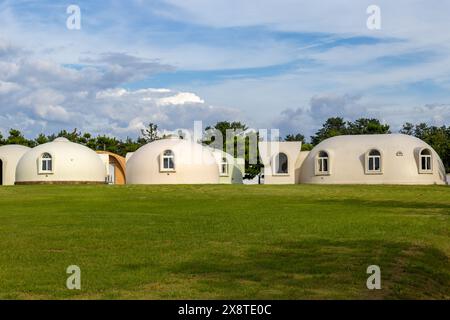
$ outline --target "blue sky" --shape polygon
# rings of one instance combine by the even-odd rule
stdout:
[[[435,1],[432,6],[426,1],[377,1],[381,11],[381,30],[369,30],[366,25],[368,1],[311,1],[289,0],[272,1],[200,0],[161,0],[153,1],[133,0],[129,1],[73,1],[81,10],[81,30],[67,30],[66,25],[68,3],[60,1],[0,1],[0,131],[4,134],[12,126],[19,128],[29,135],[76,127],[83,130],[120,136],[135,136],[147,122],[156,122],[164,129],[191,128],[194,120],[202,120],[207,125],[219,120],[241,120],[255,128],[279,128],[283,134],[300,132],[311,136],[328,116],[341,116],[349,120],[359,117],[375,117],[392,125],[393,132],[398,130],[402,123],[425,121],[437,125],[450,124],[450,50],[449,19],[450,5],[445,1]]]

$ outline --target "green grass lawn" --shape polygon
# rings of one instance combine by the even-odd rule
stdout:
[[[0,298],[5,299],[241,299],[394,299],[402,298],[423,299],[450,299],[450,187],[441,186],[325,186],[301,185],[278,186],[21,186],[0,188]],[[82,291],[71,291],[66,288],[66,268],[70,265],[79,265],[82,275]],[[369,291],[366,287],[366,268],[373,264],[381,266],[382,290]]]

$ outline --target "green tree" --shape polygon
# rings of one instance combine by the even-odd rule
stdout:
[[[119,147],[118,154],[125,157],[127,153],[134,152],[142,146],[144,145],[142,144],[137,141],[136,141],[129,137],[128,137],[123,141],[121,141],[121,143]]]
[[[401,128],[400,133],[408,135],[413,135],[414,133],[414,124],[407,122],[404,125],[403,123],[402,130]]]
[[[36,145],[39,145],[49,142],[49,138],[45,135],[42,133],[41,133],[35,138],[34,142],[35,140]]]
[[[305,139],[304,135],[303,135],[299,133],[295,134],[296,135],[292,134],[288,134],[285,138],[284,140],[287,141],[300,141],[304,143],[305,141]]]
[[[379,120],[377,119],[360,118],[352,122],[347,122],[347,134],[357,135],[364,134],[385,134],[390,133],[390,126],[386,124],[386,125],[381,124]]]
[[[317,145],[324,140],[334,136],[343,135],[347,134],[347,128],[346,123],[343,118],[339,117],[334,117],[326,120],[321,129],[318,130],[314,136],[311,136],[311,141],[313,145]]]
[[[256,145],[257,151],[256,159],[255,163],[251,163],[250,154],[250,139],[252,138],[256,140],[256,144],[259,140],[259,136],[258,132],[250,132],[245,124],[240,122],[219,121],[215,125],[206,127],[202,143],[208,145],[213,145],[217,148],[221,148],[225,151],[227,150],[227,146],[231,147],[234,146],[234,152],[233,156],[236,157],[240,154],[244,154],[245,162],[245,174],[244,179],[252,179],[261,172],[262,165],[259,160],[258,146]],[[214,130],[220,131],[222,138],[221,147],[218,143],[214,134]],[[231,137],[227,137],[227,130],[234,130],[235,134]],[[243,145],[244,150],[240,149]],[[250,135],[254,135],[251,138]]]
[[[16,129],[10,129],[9,134],[5,142],[5,144],[15,144],[27,146],[32,147],[34,146],[34,141],[26,139],[20,131]]]
[[[157,125],[153,123],[149,123],[147,127],[145,129],[141,129],[141,139],[147,143],[160,139],[158,132],[158,127]]]
[[[420,123],[416,125],[409,123],[405,123],[400,131],[402,133],[409,134],[414,136],[424,141],[430,145],[439,155],[442,160],[447,172],[450,172],[450,127],[442,126],[443,127],[429,126],[425,123]]]

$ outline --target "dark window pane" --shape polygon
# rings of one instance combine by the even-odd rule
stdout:
[[[369,159],[369,171],[373,171],[374,169],[374,164],[373,159],[371,156]]]
[[[276,162],[277,168],[277,173],[288,173],[288,161],[287,156],[283,153],[282,153],[277,156],[277,164]]]

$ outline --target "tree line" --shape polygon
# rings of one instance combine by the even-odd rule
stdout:
[[[94,150],[100,150],[112,152],[123,156],[154,140],[165,138],[160,133],[156,124],[150,123],[145,129],[141,130],[139,137],[135,139],[129,137],[122,139],[105,135],[92,136],[92,134],[75,129],[71,131],[63,130],[55,134],[48,135],[40,134],[35,139],[27,139],[20,130],[14,129],[9,130],[9,134],[4,138],[0,131],[0,145],[17,144],[32,147],[52,141],[59,137],[65,137],[70,141],[84,145]],[[326,120],[317,132],[307,140],[303,134],[298,132],[286,135],[282,140],[287,141],[303,141],[302,150],[310,150],[322,141],[328,138],[339,135],[380,134],[391,133],[390,126],[382,123],[377,119],[360,118],[352,122],[339,117],[333,117]],[[440,155],[448,173],[450,170],[450,126],[431,126],[425,123],[414,124],[410,123],[405,123],[399,132],[419,138],[429,144]],[[231,129],[245,131],[249,128],[243,122],[237,122],[221,121],[205,128],[205,138],[202,142],[207,145],[212,142],[206,138],[209,129],[218,129],[226,138],[226,130]],[[248,140],[245,141],[246,178],[250,179],[256,176],[260,171],[262,166],[259,162],[255,164],[249,160]],[[238,145],[237,140],[246,138],[237,136],[231,141],[223,140],[224,151],[227,144],[232,143]]]

